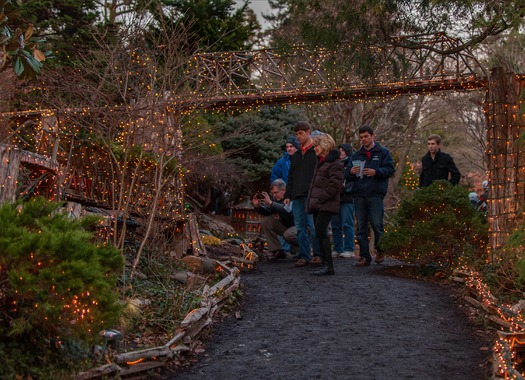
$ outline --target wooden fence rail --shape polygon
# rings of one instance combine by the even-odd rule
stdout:
[[[220,262],[216,262],[219,273],[223,273],[225,277],[212,287],[206,286],[203,291],[201,307],[190,312],[180,324],[179,330],[172,339],[163,345],[131,352],[115,354],[111,362],[78,374],[76,380],[86,380],[106,378],[119,378],[129,375],[134,375],[164,366],[182,353],[193,350],[203,329],[212,323],[214,316],[221,308],[232,292],[239,288],[240,278],[240,271],[236,268],[230,268]]]

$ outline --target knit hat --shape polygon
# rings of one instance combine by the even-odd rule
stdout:
[[[320,135],[324,134],[323,132],[318,130],[315,130],[311,132],[311,137],[313,138]]]
[[[292,144],[295,148],[299,150],[300,148],[300,143],[298,139],[294,136],[289,136],[287,139],[285,144],[289,144],[288,143]]]

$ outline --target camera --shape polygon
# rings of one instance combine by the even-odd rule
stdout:
[[[263,194],[261,193],[257,193],[256,196],[257,199],[263,199],[265,198]]]

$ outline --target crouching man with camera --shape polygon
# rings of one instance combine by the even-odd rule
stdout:
[[[294,222],[291,204],[285,206],[283,202],[286,189],[286,183],[281,179],[276,179],[270,186],[271,197],[267,192],[263,192],[255,194],[252,199],[255,211],[266,217],[261,220],[261,230],[265,237],[271,255],[270,258],[273,262],[287,257],[279,241],[279,236],[283,236],[286,241],[291,245],[294,251],[298,250],[296,234],[297,236],[297,231]]]

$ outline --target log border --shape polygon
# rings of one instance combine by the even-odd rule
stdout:
[[[511,306],[502,304],[497,298],[493,296],[488,287],[482,280],[480,275],[474,271],[466,269],[456,269],[450,277],[450,280],[464,284],[469,294],[462,297],[481,317],[490,322],[498,328],[498,336],[494,343],[492,353],[493,357],[492,374],[492,379],[516,379],[525,380],[525,376],[516,369],[516,364],[518,360],[518,352],[525,352],[525,322],[518,310],[514,310]]]
[[[137,374],[161,367],[172,361],[183,352],[193,351],[204,328],[212,323],[215,315],[221,308],[231,293],[239,287],[240,281],[240,271],[235,267],[231,268],[220,262],[216,261],[219,272],[226,276],[220,281],[211,287],[207,286],[203,289],[203,299],[200,307],[190,312],[180,324],[174,337],[163,345],[131,352],[121,353],[114,355],[111,362],[87,371],[81,372],[76,375],[76,380],[86,380],[106,378],[117,378],[133,374]]]

